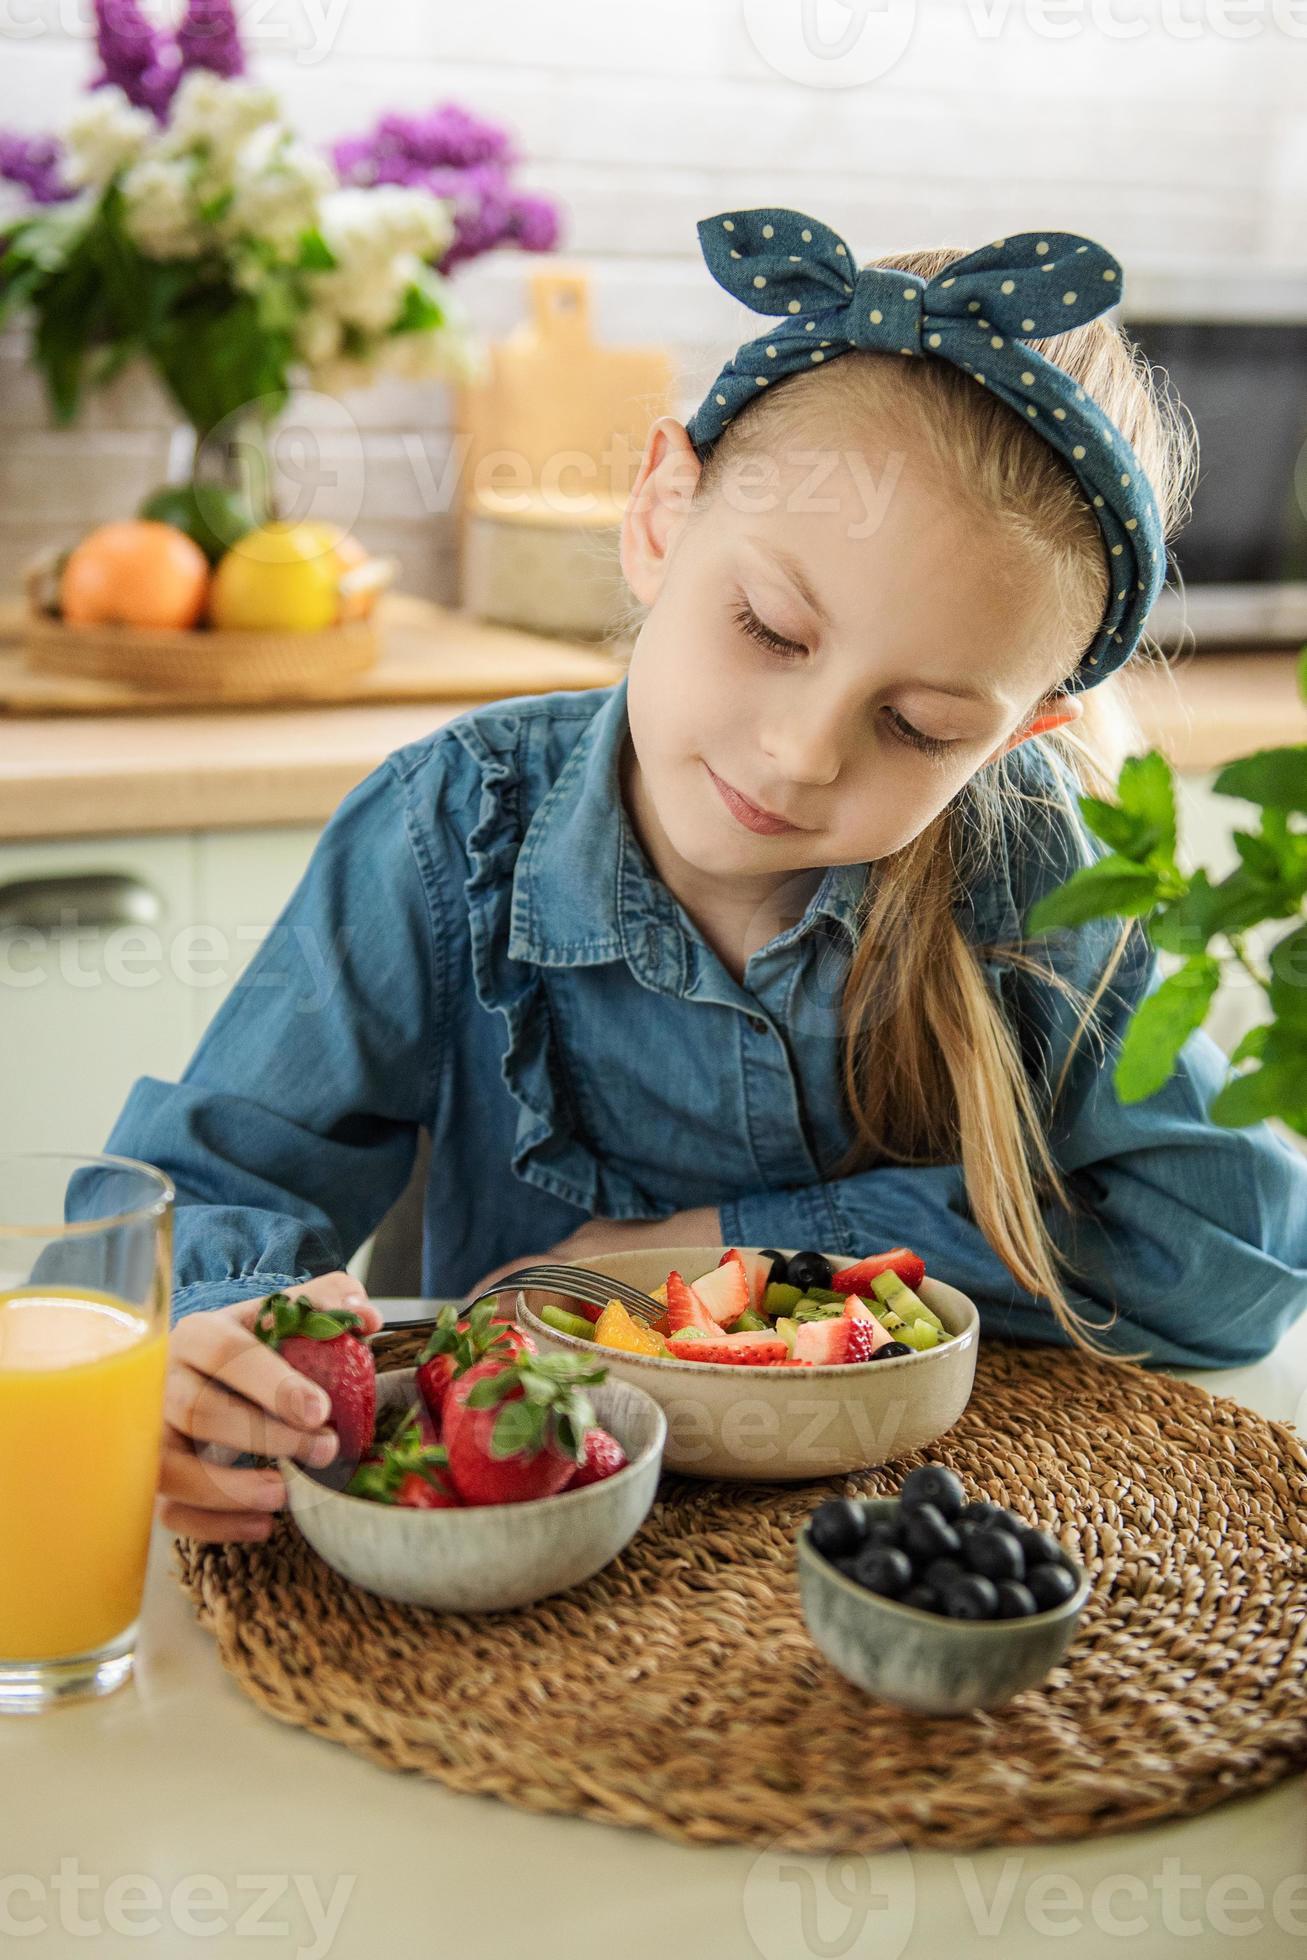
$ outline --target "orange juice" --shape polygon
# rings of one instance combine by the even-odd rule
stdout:
[[[167,1336],[137,1311],[109,1295],[70,1288],[56,1292],[32,1287],[0,1293],[0,1660],[21,1661],[81,1654],[112,1640],[132,1625],[139,1612],[159,1458]]]

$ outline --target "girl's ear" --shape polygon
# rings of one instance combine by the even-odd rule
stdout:
[[[671,544],[689,508],[702,467],[684,426],[672,415],[658,417],[649,432],[642,460],[623,514],[620,543],[620,561],[623,575],[635,598],[645,607],[653,604],[664,576]]]
[[[1075,721],[1083,714],[1083,700],[1078,693],[1061,693],[1054,696],[1049,703],[1038,708],[1025,723],[1016,729],[989,759],[993,760],[1034,736]]]

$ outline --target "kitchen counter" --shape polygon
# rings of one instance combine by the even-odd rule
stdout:
[[[0,719],[0,840],[325,822],[344,795],[392,749],[437,728],[476,702],[469,700],[142,715],[77,715]],[[1295,690],[1296,655],[1278,652],[1191,656],[1173,670],[1138,675],[1132,682],[1132,699],[1148,740],[1161,746],[1182,771],[1203,771],[1261,746],[1307,739],[1307,711]]]
[[[727,1960],[807,1960],[816,1953],[912,1960],[993,1950],[1013,1960],[1083,1960],[1126,1954],[1255,1952],[1259,1960],[1288,1960],[1307,1944],[1307,1784],[1298,1776],[1256,1796],[1124,1836],[949,1855],[941,1850],[825,1859],[736,1847],[693,1848],[576,1819],[538,1816],[385,1770],[260,1711],[228,1678],[169,1570],[170,1539],[156,1531],[136,1681],[106,1700],[0,1723],[0,1795],[5,1819],[0,1928],[30,1960],[63,1960],[83,1950],[102,1960],[239,1956],[261,1950],[309,1960],[364,1960],[404,1953],[496,1960],[664,1960],[669,1952]],[[1307,1316],[1268,1358],[1250,1368],[1189,1377],[1277,1418],[1307,1419]],[[378,1301],[388,1321],[426,1311],[419,1303]]]

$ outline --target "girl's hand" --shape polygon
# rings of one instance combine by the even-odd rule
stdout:
[[[267,1295],[222,1308],[185,1315],[172,1329],[164,1396],[164,1431],[157,1512],[160,1522],[172,1531],[207,1540],[262,1540],[272,1531],[272,1514],[285,1503],[284,1479],[274,1467],[231,1467],[234,1456],[244,1452],[293,1458],[318,1468],[332,1461],[338,1446],[336,1435],[326,1424],[330,1406],[326,1394],[253,1334],[253,1322]],[[322,1307],[350,1308],[360,1316],[363,1332],[374,1332],[382,1318],[357,1279],[337,1271],[294,1288]]]
[[[720,1219],[717,1207],[703,1207],[676,1213],[657,1221],[618,1221],[593,1218],[548,1250],[537,1253],[525,1253],[491,1270],[466,1296],[468,1302],[494,1287],[497,1280],[526,1265],[540,1260],[563,1263],[608,1252],[676,1244],[715,1245],[722,1243]]]

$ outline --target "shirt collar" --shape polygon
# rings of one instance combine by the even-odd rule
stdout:
[[[635,834],[621,797],[620,760],[628,729],[626,676],[608,691],[527,825],[515,870],[510,925],[509,956],[546,965],[581,966],[626,957],[639,977],[661,990],[684,991],[690,967],[683,915],[669,892],[653,872]],[[831,920],[852,939],[868,866],[858,864],[829,867],[800,920],[774,943],[778,950],[810,932],[819,916]]]

